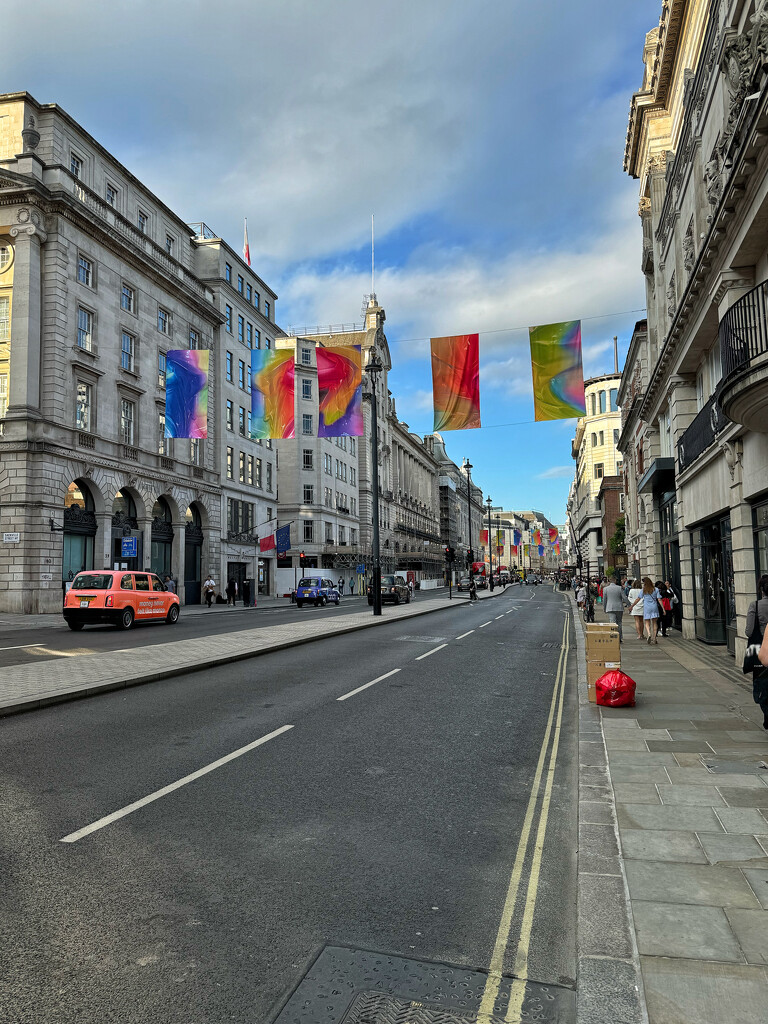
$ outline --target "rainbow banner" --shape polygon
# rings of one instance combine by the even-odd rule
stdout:
[[[533,538],[536,545],[540,546],[542,542],[541,539],[541,533],[540,529],[536,529],[533,533]]]
[[[555,543],[554,548],[555,553],[558,557],[560,554],[560,546],[559,541]]]
[[[434,430],[456,430],[480,427],[479,381],[479,338],[477,334],[430,339],[433,384]]]
[[[487,529],[482,529],[480,533],[480,542],[483,546],[488,543],[488,533]]]
[[[251,356],[251,426],[250,435],[252,439],[286,439],[295,437],[294,410],[295,357],[294,349],[253,349]]]
[[[582,416],[586,413],[581,348],[581,321],[572,321],[529,328],[535,413],[535,421],[541,421]]]
[[[522,535],[521,531],[515,529],[513,532],[513,536],[514,546],[516,547],[521,544],[522,539]]]
[[[524,544],[523,547],[523,554],[525,558],[529,557],[530,553],[530,545],[528,544]]]
[[[518,553],[518,545],[511,545],[511,553],[513,557],[517,557]]]
[[[498,530],[497,532],[496,541],[497,545],[503,546],[505,542],[505,536],[503,530]]]
[[[207,438],[208,379],[209,361],[209,350],[169,350],[166,354],[165,438]]]
[[[316,347],[319,405],[318,437],[363,436],[362,387],[362,368],[361,345],[330,348]]]
[[[559,534],[557,528],[549,528],[549,539],[550,543],[554,543],[558,540]]]

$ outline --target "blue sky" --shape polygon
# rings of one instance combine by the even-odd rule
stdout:
[[[582,317],[585,374],[594,375],[613,370],[612,337],[618,334],[621,365],[639,309],[645,305],[636,183],[621,172],[630,96],[641,82],[644,35],[659,22],[660,0],[538,0],[533,4],[516,0],[387,0],[379,4],[341,0],[182,2],[37,0],[33,19],[18,5],[4,15],[3,91],[28,90],[41,102],[57,101],[186,220],[204,220],[239,250],[247,215],[253,268],[278,292],[277,318],[282,326],[359,321],[363,295],[370,291],[370,215],[376,213],[376,292],[385,310],[394,368],[389,378],[399,415],[420,435],[432,429],[428,337],[480,331],[482,429],[446,434],[449,452],[458,463],[468,455],[476,482],[501,506],[539,509],[561,523],[573,467],[569,451],[574,422],[534,424],[526,326]]]

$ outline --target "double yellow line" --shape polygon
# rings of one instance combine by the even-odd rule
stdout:
[[[505,1018],[506,1022],[519,1021],[525,990],[528,967],[528,957],[545,840],[560,739],[569,641],[569,619],[566,615],[556,678],[548,719],[499,926],[486,984],[478,1016],[479,1021],[488,1020],[493,1014],[502,977],[504,958],[509,945],[512,925],[531,838],[536,808],[543,781],[543,792],[528,878],[526,895],[513,971],[514,979]],[[551,746],[546,776],[544,768],[551,739]]]

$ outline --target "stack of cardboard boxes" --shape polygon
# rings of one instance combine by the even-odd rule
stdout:
[[[587,669],[588,697],[590,702],[596,703],[596,682],[604,673],[612,669],[620,669],[621,665],[620,639],[617,627],[614,623],[587,623],[585,637]]]

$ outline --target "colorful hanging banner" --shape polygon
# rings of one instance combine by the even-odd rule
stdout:
[[[530,553],[530,545],[528,544],[524,544],[523,547],[523,553],[525,558],[529,557]]]
[[[513,532],[513,536],[514,546],[516,547],[521,544],[522,539],[522,535],[521,531],[515,529]]]
[[[538,553],[539,557],[543,557],[544,555],[544,546],[540,544],[539,546],[538,544]]]
[[[533,533],[533,538],[534,542],[537,546],[541,544],[541,531],[537,528]]]
[[[558,541],[554,546],[554,550],[556,555],[559,556],[560,554],[560,545]]]
[[[165,438],[207,438],[207,431],[209,350],[171,350],[166,352]]]
[[[250,435],[252,439],[285,439],[295,437],[294,412],[295,357],[294,349],[253,349],[251,356],[251,428]]]
[[[512,545],[511,546],[511,553],[513,557],[517,557],[518,553],[518,545],[514,544]]]
[[[550,543],[555,543],[559,536],[557,528],[549,528],[549,539]]]
[[[276,546],[274,533],[273,533],[265,537],[260,538],[259,542],[260,552],[264,552],[274,550]]]
[[[433,385],[434,431],[480,428],[479,373],[479,338],[477,334],[430,339]]]
[[[581,348],[581,321],[572,321],[529,328],[535,413],[535,421],[541,421],[582,416],[586,413]]]
[[[482,529],[480,533],[480,543],[484,545],[488,544],[488,529]]]
[[[362,387],[362,368],[361,345],[330,348],[316,347],[318,379],[319,410],[318,437],[363,436]]]
[[[498,530],[496,536],[496,541],[497,545],[503,546],[505,542],[504,531],[502,530]]]

